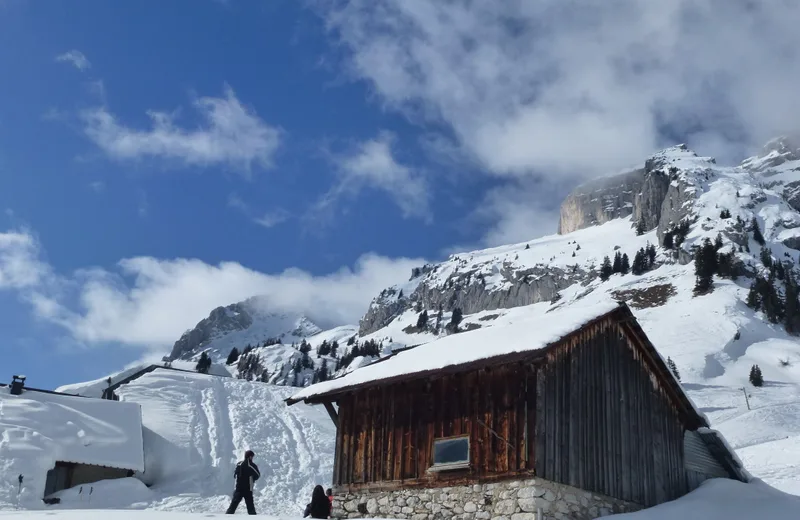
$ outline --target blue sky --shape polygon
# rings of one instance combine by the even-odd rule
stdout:
[[[202,0],[55,3],[30,0],[0,0],[0,208],[4,209],[0,243],[0,353],[7,371],[27,372],[33,385],[46,387],[98,376],[144,356],[168,351],[171,342],[214,308],[262,292],[271,294],[275,308],[307,312],[326,325],[355,321],[381,287],[407,278],[412,266],[459,249],[521,241],[555,231],[560,198],[577,182],[638,163],[658,147],[682,140],[709,154],[739,158],[774,134],[793,130],[798,75],[795,54],[774,51],[795,48],[797,11],[750,11],[738,4],[724,11],[726,26],[709,30],[700,22],[716,13],[715,0],[627,10],[624,1],[586,13],[549,0],[536,6],[387,0],[364,1]]]

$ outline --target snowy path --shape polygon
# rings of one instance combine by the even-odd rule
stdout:
[[[153,496],[148,507],[163,510],[177,510],[195,512],[222,512],[227,507],[233,487],[233,471],[236,462],[246,449],[253,449],[262,474],[255,491],[256,506],[260,514],[279,514],[302,510],[316,484],[329,485],[334,449],[335,429],[325,411],[306,406],[287,407],[284,402],[292,389],[231,379],[161,371],[157,371],[119,389],[122,399],[142,404],[143,424],[167,441],[147,458],[148,466],[161,476],[152,488]]]

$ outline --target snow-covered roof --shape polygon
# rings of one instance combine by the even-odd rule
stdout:
[[[20,395],[11,395],[8,388],[0,388],[0,429],[9,442],[3,446],[3,457],[26,459],[31,467],[50,468],[58,461],[105,466],[140,471],[144,471],[144,463],[141,410],[137,403],[101,400],[33,391],[25,391]]]
[[[288,402],[295,402],[370,382],[401,376],[407,376],[515,353],[539,350],[557,341],[591,321],[617,309],[620,305],[610,298],[602,303],[590,305],[575,304],[568,306],[552,308],[547,304],[541,304],[542,312],[533,313],[507,325],[490,327],[453,335],[404,351],[384,360],[359,369],[342,377],[307,387],[290,398]]]

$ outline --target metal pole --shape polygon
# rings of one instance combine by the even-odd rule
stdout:
[[[746,387],[742,387],[743,392],[745,397],[747,408],[749,410],[751,410],[749,403],[748,395],[747,394]]]

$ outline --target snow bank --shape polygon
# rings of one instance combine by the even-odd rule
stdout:
[[[142,428],[140,407],[136,404],[58,395],[28,391],[19,396],[11,395],[6,388],[0,390],[0,480],[0,507],[17,503],[40,508],[45,486],[47,471],[54,467],[56,461],[73,462],[144,471]],[[25,478],[19,498],[17,477],[20,473]]]
[[[757,481],[746,484],[736,481],[724,479],[714,479],[705,482],[696,490],[677,500],[638,512],[607,517],[616,520],[672,520],[677,519],[728,520],[750,520],[762,518],[773,520],[796,520],[800,509],[800,497],[784,493],[768,486],[762,482]]]
[[[112,385],[154,365],[151,363],[143,363],[130,366],[121,371],[106,376],[95,380],[84,382],[65,385],[55,389],[59,392],[98,398],[102,397],[103,392],[109,385],[109,378]],[[231,373],[224,364],[213,363],[209,369],[208,375],[223,377],[231,377]],[[172,368],[180,370],[194,372],[196,365],[195,361],[176,360],[171,363]]]
[[[90,484],[86,484],[57,492],[52,496],[61,500],[59,504],[47,507],[50,509],[100,509],[119,508],[121,504],[130,504],[129,509],[143,509],[153,498],[153,493],[139,480],[135,478],[122,478],[118,479],[105,480]]]
[[[381,362],[361,368],[343,377],[311,386],[293,395],[292,400],[302,400],[313,396],[367,382],[403,375],[433,370],[513,353],[541,349],[579,328],[586,323],[617,308],[618,304],[610,298],[603,302],[590,305],[577,304],[554,310],[548,302],[527,307],[525,314],[517,315],[518,319],[503,326],[498,325],[465,333],[452,335],[403,352]],[[534,309],[540,312],[529,312]]]

